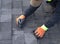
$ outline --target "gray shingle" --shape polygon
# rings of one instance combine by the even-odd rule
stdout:
[[[21,8],[21,0],[13,0],[13,8],[18,8],[16,9]]]
[[[25,33],[25,43],[28,44],[37,44],[37,40],[33,34],[31,33]]]
[[[15,15],[21,14],[22,13],[22,9],[21,8],[17,9],[18,8],[13,8],[12,14]]]
[[[0,15],[1,16],[0,21],[1,22],[11,22],[11,18],[12,18],[11,14],[9,15]]]
[[[10,9],[2,8],[1,11],[2,11],[2,15],[11,15],[12,14],[12,10]]]
[[[0,1],[0,10],[1,8],[1,0]]]
[[[12,39],[11,38],[11,23],[0,23],[1,28],[0,31],[0,40]]]
[[[11,40],[2,40],[1,42],[0,40],[0,44],[11,44]]]
[[[30,4],[30,0],[23,0],[23,6],[29,6]]]
[[[12,28],[15,30],[13,34],[14,34],[13,38],[13,42],[12,40],[13,44],[25,44],[24,37],[24,32],[22,31],[18,31],[14,29],[16,28]]]
[[[12,4],[12,0],[2,0],[2,8],[11,9]]]

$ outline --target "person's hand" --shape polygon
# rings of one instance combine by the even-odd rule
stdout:
[[[40,27],[38,27],[35,32],[34,32],[36,36],[42,38],[44,35],[46,31]]]
[[[17,19],[16,17],[16,23],[18,26],[18,22],[20,18],[21,20],[26,18],[25,17],[24,15],[20,15]]]

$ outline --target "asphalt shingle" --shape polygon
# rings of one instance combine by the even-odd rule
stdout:
[[[11,39],[11,23],[0,23],[1,28],[0,29],[0,40],[4,40]]]
[[[13,34],[14,35],[13,38],[13,42],[12,40],[13,44],[25,44],[24,36],[24,32],[22,31],[18,31],[14,29],[16,28],[12,28],[15,30]]]
[[[11,41],[12,40],[2,40],[1,42],[0,40],[0,44],[12,44]]]
[[[30,0],[0,0],[0,44],[60,44],[60,36],[59,33],[60,33],[60,30],[59,29],[60,29],[60,27],[59,27],[60,25],[57,24],[57,25],[52,28],[49,29],[49,31],[46,34],[43,39],[39,39],[38,40],[35,37],[32,32],[33,32],[33,30],[35,30],[38,26],[41,26],[43,23],[46,22],[49,18],[50,17],[51,13],[49,13],[50,12],[49,10],[51,10],[50,8],[51,8],[48,4],[46,4],[46,2],[43,2],[43,4],[41,5],[41,7],[39,7],[39,9],[37,9],[37,11],[32,15],[29,18],[26,19],[26,24],[22,31],[22,30],[16,26],[16,21],[15,20],[17,16],[19,16],[22,13],[22,8],[23,8],[23,11],[27,9],[28,6],[29,6],[29,2]],[[46,1],[46,0],[43,0]],[[22,6],[24,6],[22,7]],[[48,7],[49,6],[49,7]],[[48,12],[49,11],[49,12]],[[48,13],[47,12],[48,12]],[[13,18],[12,18],[13,17]]]
[[[0,22],[10,22],[11,24],[11,18],[12,18],[11,14],[9,15],[0,15]]]
[[[12,5],[12,0],[1,0],[2,8],[11,9]]]

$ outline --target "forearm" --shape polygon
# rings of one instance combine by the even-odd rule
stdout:
[[[60,15],[56,13],[54,14],[53,15],[45,24],[45,26],[49,28],[53,27],[56,23],[58,23],[60,19]]]
[[[56,6],[56,8],[54,14],[53,14],[51,18],[50,16],[50,19],[44,24],[49,28],[53,26],[57,23],[59,22],[60,18],[60,2],[58,2]]]
[[[41,6],[42,0],[32,0],[30,1],[30,5],[24,12],[24,14],[26,17],[32,15],[37,9],[38,7],[39,9],[40,4]]]

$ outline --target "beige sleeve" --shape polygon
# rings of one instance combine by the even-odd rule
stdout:
[[[31,5],[35,7],[39,6],[42,2],[44,0],[31,0],[30,3]]]

